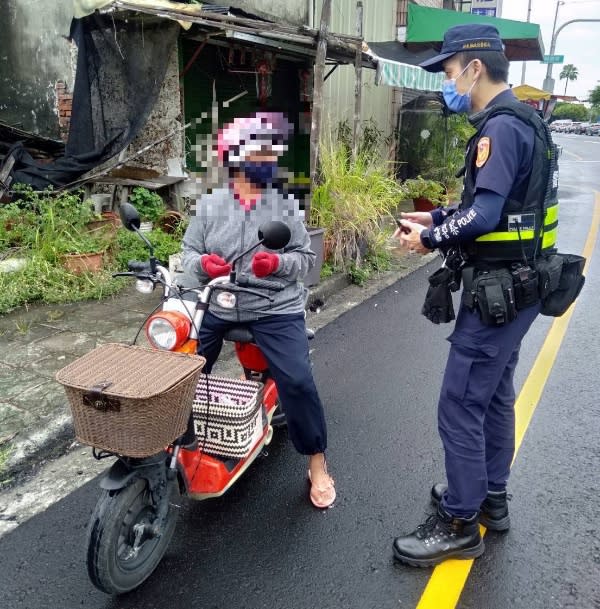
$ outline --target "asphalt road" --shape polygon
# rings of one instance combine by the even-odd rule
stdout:
[[[432,572],[395,565],[391,557],[392,536],[412,529],[428,515],[428,494],[431,483],[443,480],[443,457],[436,427],[435,409],[446,355],[450,326],[435,327],[419,314],[428,274],[435,264],[408,277],[319,330],[314,345],[315,374],[327,412],[330,437],[329,460],[340,496],[334,508],[322,513],[309,507],[304,462],[280,432],[268,452],[226,497],[204,503],[183,500],[176,535],[165,558],[152,577],[138,591],[113,599],[92,588],[85,573],[83,540],[87,521],[97,497],[97,480],[88,483],[0,539],[0,606],[4,609],[72,608],[101,609],[157,609],[171,606],[204,609],[386,609],[416,606]],[[598,251],[594,252],[585,286],[540,401],[515,462],[510,486],[512,527],[507,535],[486,535],[486,554],[475,562],[459,602],[460,609],[539,609],[556,608],[600,609],[600,503],[598,499],[600,408],[595,385],[600,368]],[[600,191],[600,138],[556,136],[564,148],[561,164],[561,221],[559,242],[560,250],[581,253],[589,230],[595,190]],[[525,340],[517,379],[520,386],[527,376],[553,320],[540,317]]]

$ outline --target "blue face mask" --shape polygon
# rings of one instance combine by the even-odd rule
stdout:
[[[278,166],[277,162],[267,161],[245,161],[240,164],[240,168],[246,177],[252,182],[257,185],[264,185],[271,184],[276,179],[277,175]]]
[[[442,91],[445,103],[452,112],[459,113],[468,113],[471,109],[471,92],[476,81],[471,86],[465,94],[458,93],[456,86],[456,80],[462,76],[469,66],[469,63],[460,74],[456,78],[445,81],[442,86]]]

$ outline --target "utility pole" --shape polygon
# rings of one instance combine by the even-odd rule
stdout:
[[[359,0],[356,5],[357,29],[357,34],[360,40],[357,44],[355,63],[355,103],[353,129],[352,152],[354,158],[356,158],[358,147],[361,114],[362,98],[362,48],[363,26],[363,2]]]
[[[554,80],[552,76],[553,63],[548,63],[546,75],[543,85],[543,89],[548,92],[553,93],[554,91]],[[554,55],[556,43],[556,26],[558,14],[559,6],[566,3],[562,0],[557,0],[556,7],[555,16],[553,26],[550,50],[549,55]]]
[[[599,18],[584,18],[580,19],[574,19],[564,23],[554,32],[551,46],[550,55],[554,54],[557,39],[560,32],[567,26],[573,23],[588,22],[600,22]],[[543,87],[545,91],[552,93],[554,92],[554,81],[551,77],[552,68],[552,64],[549,63],[546,78]],[[560,0],[560,4],[564,4],[564,2]]]
[[[319,147],[323,109],[323,89],[325,64],[327,49],[327,39],[331,18],[331,0],[324,0],[322,9],[321,16],[314,70],[313,102],[310,141],[310,168],[311,190],[314,186],[316,181]],[[309,218],[309,210],[306,208],[306,217]]]
[[[521,85],[525,84],[526,64],[525,60],[522,63],[522,68]],[[532,0],[528,1],[527,22],[529,23],[531,20],[531,8]]]

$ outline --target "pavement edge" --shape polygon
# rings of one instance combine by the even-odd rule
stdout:
[[[370,279],[363,286],[353,285],[346,274],[338,274],[323,280],[317,285],[311,288],[307,304],[309,311],[307,317],[307,325],[316,331],[331,322],[347,311],[363,302],[437,258],[434,253],[423,256],[404,256],[394,270],[382,272]],[[3,467],[0,466],[0,490],[17,483],[22,476],[30,474],[39,465],[50,459],[63,455],[75,441],[72,420],[65,403],[66,412],[42,427],[33,430],[24,437],[0,447],[9,453]],[[230,353],[227,358],[233,359],[234,355]]]

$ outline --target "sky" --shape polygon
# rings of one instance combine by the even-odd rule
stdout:
[[[558,34],[555,54],[564,56],[565,64],[573,64],[578,70],[579,75],[577,81],[569,81],[566,94],[576,96],[581,100],[587,100],[590,91],[600,84],[600,4],[600,0],[565,0],[558,10],[557,29],[564,23],[573,19],[598,19],[598,22],[584,23],[575,23],[567,26]],[[531,22],[540,25],[546,55],[550,52],[552,30],[556,8],[556,0],[531,0]],[[527,21],[528,0],[503,0],[501,18]],[[546,73],[547,65],[534,61],[527,61],[526,66],[526,74],[525,83],[541,89]],[[521,84],[523,62],[512,62],[508,80],[514,85]],[[554,93],[563,95],[565,87],[565,80],[558,80],[563,64],[554,64],[552,76],[555,80]]]

